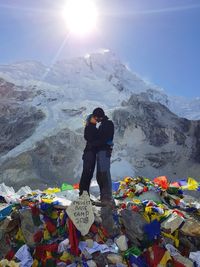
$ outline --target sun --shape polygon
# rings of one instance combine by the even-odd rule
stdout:
[[[96,0],[68,0],[64,9],[63,15],[66,22],[67,27],[69,31],[70,32],[77,35],[85,35],[90,33],[95,30],[95,29],[97,25],[98,15],[97,8],[94,2]]]

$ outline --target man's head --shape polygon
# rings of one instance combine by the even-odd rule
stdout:
[[[105,116],[104,110],[101,108],[99,107],[94,109],[92,115],[93,113],[94,118],[98,121],[96,122],[101,122]]]

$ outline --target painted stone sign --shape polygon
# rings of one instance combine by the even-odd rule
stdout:
[[[88,233],[90,228],[94,221],[94,214],[92,209],[92,205],[88,194],[85,190],[82,195],[76,200],[72,202],[72,203],[66,210],[67,213],[70,218],[76,227],[81,233],[83,236],[87,234]]]

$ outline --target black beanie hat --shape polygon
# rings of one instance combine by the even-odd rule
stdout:
[[[94,115],[92,116],[100,117],[98,118],[103,117],[105,116],[104,110],[101,108],[99,107],[94,109],[92,114]]]

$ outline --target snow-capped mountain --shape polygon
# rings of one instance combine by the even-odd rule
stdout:
[[[112,106],[116,106],[116,103],[121,103],[121,101],[130,97],[131,93],[139,93],[144,92],[149,89],[156,89],[154,95],[159,95],[160,91],[160,99],[167,97],[155,86],[151,86],[144,81],[137,75],[132,72],[116,58],[114,54],[110,52],[103,52],[90,55],[83,57],[75,58],[68,60],[59,61],[49,67],[42,65],[41,63],[28,61],[9,65],[0,65],[0,77],[19,85],[27,86],[28,85],[33,85],[42,90],[46,97],[62,98],[67,100],[71,99],[78,102],[85,100],[100,101],[100,103],[105,103],[108,107]]]
[[[150,101],[157,102],[165,105],[175,113],[182,117],[185,117],[189,119],[200,119],[200,98],[189,99],[179,96],[171,96],[167,95],[164,89],[158,87],[145,81],[138,75],[133,72],[117,58],[115,54],[107,50],[82,57],[74,58],[57,62],[51,66],[46,66],[39,62],[33,61],[26,61],[8,65],[0,65],[0,77],[15,84],[25,86],[33,86],[42,91],[43,95],[47,98],[68,100],[72,100],[79,103],[85,100],[90,101],[98,101],[106,107],[114,107],[123,100],[128,98],[132,93],[136,94],[146,92],[146,96]],[[77,97],[74,99],[74,94]]]
[[[113,117],[117,126],[115,151],[113,156],[112,173],[114,178],[141,172],[140,164],[132,159],[136,157],[130,153],[131,157],[126,154],[131,149],[133,142],[140,142],[143,135],[143,143],[148,145],[148,153],[155,153],[164,159],[164,163],[157,167],[153,164],[152,168],[147,168],[152,162],[143,159],[147,157],[144,147],[142,148],[141,161],[145,165],[143,174],[151,177],[158,169],[172,173],[176,166],[169,172],[171,162],[165,169],[168,159],[162,155],[167,155],[173,145],[178,150],[177,159],[182,146],[186,145],[189,151],[194,148],[194,144],[198,144],[196,128],[199,122],[192,122],[187,133],[190,137],[186,143],[177,143],[173,136],[180,136],[178,128],[167,119],[163,127],[167,129],[164,135],[168,136],[172,146],[164,146],[156,147],[155,143],[151,143],[150,138],[142,128],[133,131],[134,135],[129,130],[125,129],[126,134],[121,136],[122,125],[118,125],[116,114],[121,114],[121,110],[134,110],[137,121],[143,118],[128,104],[133,95],[143,106],[147,102],[151,110],[155,107],[160,111],[164,105],[179,114],[196,119],[200,118],[199,99],[189,102],[178,97],[174,98],[169,96],[161,89],[144,81],[141,77],[129,70],[112,52],[105,51],[103,52],[67,60],[60,61],[49,67],[38,62],[28,61],[7,65],[0,65],[0,93],[2,106],[0,112],[0,128],[3,133],[0,142],[0,180],[16,186],[25,185],[29,179],[33,187],[47,184],[54,185],[63,181],[78,181],[81,169],[81,154],[84,147],[83,132],[83,122],[87,114],[92,112],[95,107],[100,106],[104,108],[109,116]],[[167,108],[162,111],[162,116],[167,118],[170,112]],[[159,124],[160,117],[155,117],[155,125]],[[180,119],[174,114],[170,119],[174,116],[177,123]],[[160,137],[153,131],[155,139]],[[147,120],[146,127],[152,127]],[[186,159],[192,155],[188,152]],[[129,129],[130,124],[123,126]],[[144,121],[147,119],[144,111]],[[130,123],[133,127],[133,117]],[[197,163],[191,162],[191,166]],[[181,175],[183,173],[176,171]]]
[[[17,85],[26,87],[27,91],[31,92],[35,96],[28,100],[30,106],[38,107],[45,114],[45,118],[32,137],[23,142],[23,145],[12,150],[7,156],[12,156],[27,150],[31,147],[34,142],[41,140],[42,137],[48,136],[68,126],[70,130],[77,130],[83,126],[83,121],[88,113],[89,113],[97,106],[101,106],[110,112],[114,109],[120,106],[122,101],[128,100],[132,93],[140,93],[149,90],[155,91],[154,96],[164,103],[167,97],[161,91],[150,89],[148,84],[135,74],[128,70],[116,57],[112,52],[102,52],[89,56],[76,58],[71,60],[59,61],[49,68],[37,62],[28,61],[11,65],[6,65],[0,66],[0,77],[12,82]],[[79,116],[70,116],[74,114]]]
[[[184,117],[192,120],[196,120],[200,119],[200,97],[198,97],[191,99],[188,100],[187,98],[183,97],[169,97],[170,101],[169,104],[169,108],[175,113],[182,117]]]

